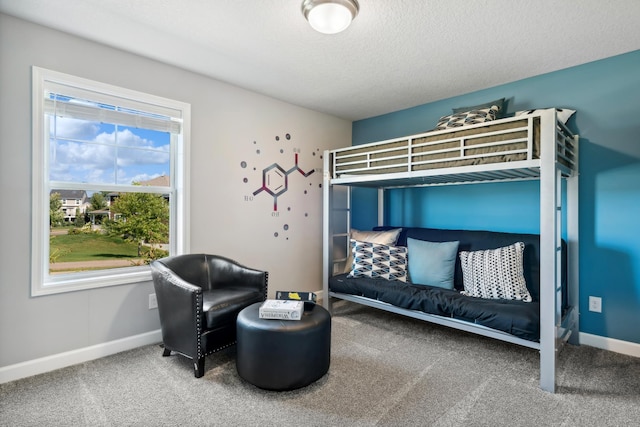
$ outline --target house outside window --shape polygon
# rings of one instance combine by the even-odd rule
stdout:
[[[50,192],[50,196],[56,194],[61,198],[61,209],[64,215],[64,221],[67,223],[71,223],[76,221],[77,215],[79,213],[84,215],[87,207],[87,193],[83,190],[68,190],[52,189]]]
[[[31,291],[34,296],[151,280],[148,263],[155,258],[186,252],[188,228],[185,208],[188,203],[187,181],[190,109],[188,104],[101,83],[33,66],[33,246]]]

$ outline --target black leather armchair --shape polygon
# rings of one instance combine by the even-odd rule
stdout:
[[[236,321],[238,313],[244,308],[252,304],[266,299],[268,282],[268,273],[243,266],[235,261],[221,256],[205,254],[188,254],[168,257],[153,261],[150,265],[157,299],[164,347],[163,356],[168,356],[174,351],[192,359],[194,364],[194,373],[196,378],[204,376],[204,357],[236,343]]]

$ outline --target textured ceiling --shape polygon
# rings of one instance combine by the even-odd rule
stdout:
[[[15,16],[196,72],[295,104],[351,120],[367,118],[640,49],[640,0],[360,0],[360,13],[345,32],[335,35],[323,35],[312,30],[301,14],[301,0],[0,0],[0,11]]]

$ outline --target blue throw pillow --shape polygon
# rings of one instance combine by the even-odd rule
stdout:
[[[440,287],[448,289],[454,289],[453,281],[455,265],[459,243],[458,241],[446,242],[432,242],[408,238],[407,240],[408,254],[408,262],[409,276],[412,283]]]

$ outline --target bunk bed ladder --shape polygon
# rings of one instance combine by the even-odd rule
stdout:
[[[326,150],[323,157],[324,164],[323,187],[323,289],[322,296],[323,306],[331,312],[328,282],[330,277],[338,272],[336,269],[343,268],[349,256],[349,242],[351,218],[351,186],[335,186],[331,184],[330,168],[331,156]],[[336,246],[340,246],[341,251],[336,251]],[[336,253],[341,255],[337,258],[333,258]]]
[[[569,311],[565,316],[566,319],[562,327],[569,331],[567,339],[570,344],[579,345],[579,240],[579,230],[578,201],[579,181],[578,164],[574,164],[574,174],[567,179],[567,235],[568,245],[567,250],[569,255],[567,259],[568,285],[568,301]],[[578,142],[579,138],[576,134],[574,138],[575,156],[578,160]]]

